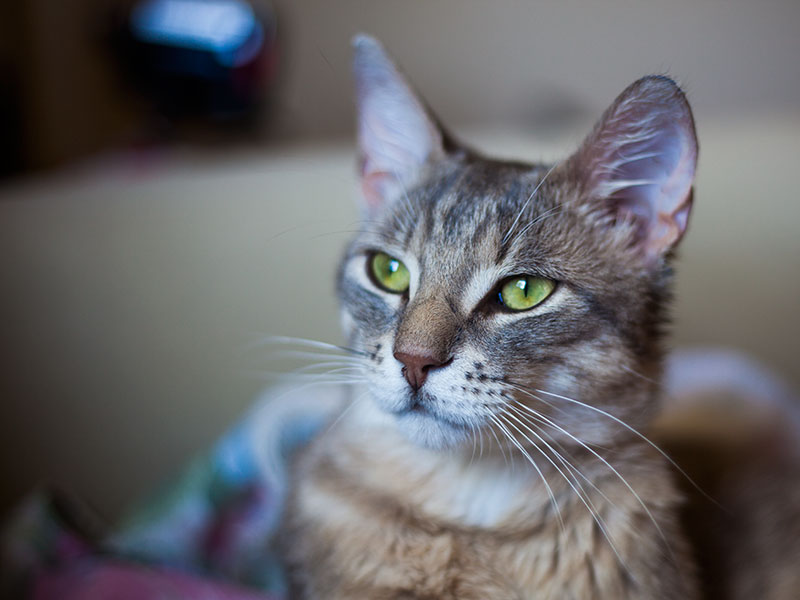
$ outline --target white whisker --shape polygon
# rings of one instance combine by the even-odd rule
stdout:
[[[310,372],[316,369],[326,369],[332,367],[350,368],[354,370],[360,370],[363,368],[363,364],[359,362],[354,363],[346,361],[340,361],[325,361],[323,362],[310,364],[291,371],[291,373],[296,373],[301,374]]]
[[[470,466],[474,461],[475,456],[476,452],[476,427],[474,423],[470,423],[469,425],[471,432],[472,446],[472,454],[469,462]]]
[[[631,493],[645,512],[655,527],[661,537],[669,549],[668,541],[663,531],[650,510],[639,495],[621,473],[603,457],[581,440],[548,418],[537,413],[536,416],[545,423],[561,432],[577,443],[582,447],[588,451],[605,465],[623,484]],[[532,410],[522,403],[515,401],[520,406],[527,409]],[[532,393],[532,397],[537,398]]]
[[[559,442],[533,421],[531,419],[535,419],[544,424],[550,425],[544,416],[539,414],[531,408],[514,400],[519,406],[511,404],[507,405],[506,408],[513,410],[518,416],[537,429],[541,435],[545,436],[554,446],[558,447],[559,453],[554,450],[550,444],[547,444],[556,455],[562,457],[565,455],[574,461],[574,457]],[[588,478],[578,469],[568,461],[565,463],[570,467],[604,499],[612,506],[616,507],[615,503],[612,502],[597,485]],[[528,412],[520,410],[520,406]]]
[[[495,431],[493,427],[489,427],[489,431],[492,435],[497,443],[498,448],[503,456],[504,462],[508,467],[509,462],[506,456],[505,451],[501,442]],[[487,415],[488,416],[491,421],[491,414]],[[512,471],[513,469],[513,462],[512,463]],[[513,460],[513,456],[512,459]]]
[[[626,365],[620,364],[621,368],[629,372],[634,375],[635,375],[644,380],[654,384],[659,385],[659,382],[640,373],[634,369]]]
[[[506,423],[513,428],[545,458],[556,470],[563,478],[589,512],[608,542],[612,550],[623,565],[625,564],[610,536],[604,520],[601,517],[583,488],[574,476],[570,478],[557,465],[539,446],[512,423],[506,419]],[[524,427],[530,432],[542,443],[557,455],[558,453],[539,435],[515,416],[505,411],[504,416],[511,418]],[[575,481],[573,484],[573,477]]]
[[[562,531],[566,529],[563,520],[556,498],[546,478],[540,468],[537,464],[525,449],[507,428],[500,419],[501,415],[490,415],[490,418],[505,435],[510,442],[518,449],[523,456],[534,468],[545,486],[552,505],[554,509]]]
[[[330,432],[337,424],[341,422],[347,413],[350,412],[355,405],[363,400],[367,393],[366,392],[361,394],[357,397],[353,399],[350,403],[339,415],[326,429],[326,432]]]
[[[554,216],[563,207],[563,203],[560,203],[537,217],[523,227],[514,237],[511,243],[513,245],[517,240],[522,238],[527,231],[532,227],[538,223],[549,217]]]
[[[352,364],[364,364],[364,360],[363,358],[344,355],[318,353],[300,350],[282,350],[274,352],[277,356],[285,358],[314,359],[320,359],[327,360],[334,359]]]
[[[511,226],[502,239],[501,246],[505,246],[505,245],[512,233],[522,215],[538,191],[545,182],[549,176],[558,165],[560,163],[556,163],[548,170],[526,200],[516,217]]]
[[[578,405],[596,412],[611,419],[621,425],[628,430],[644,441],[660,454],[699,492],[706,498],[719,507],[720,505],[712,498],[696,483],[689,476],[672,458],[657,445],[646,436],[614,415],[596,407],[590,405],[571,398],[536,388],[537,392],[561,399]]]
[[[519,429],[509,422],[508,424],[512,426],[516,430],[544,456],[559,473],[578,497],[587,509],[592,517],[595,521],[615,554],[622,565],[627,569],[624,561],[618,551],[611,538],[604,520],[600,515],[591,499],[575,476],[570,479],[540,447],[523,433]],[[504,412],[506,416],[514,419],[532,434],[556,456],[560,458],[563,464],[565,463],[564,458],[538,434],[519,419],[510,413]],[[584,477],[596,490],[597,488],[594,484]],[[573,466],[573,470],[582,475],[578,469]],[[513,406],[509,405],[505,408],[513,408]]]
[[[252,344],[252,348],[273,344],[293,344],[312,347],[341,353],[343,352],[352,355],[368,356],[367,352],[343,346],[311,339],[285,336],[269,336]]]
[[[569,432],[565,429],[543,415],[537,414],[537,417],[543,422],[566,435],[582,447],[588,451],[605,465],[623,484],[633,496],[649,518],[673,558],[676,559],[668,540],[666,536],[649,508],[640,496],[622,474],[602,456],[584,442]],[[523,404],[516,401],[519,406],[529,410],[533,410]]]

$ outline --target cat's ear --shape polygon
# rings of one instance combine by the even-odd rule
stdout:
[[[443,133],[422,102],[377,41],[369,36],[360,33],[353,39],[354,55],[354,71],[358,110],[357,121],[359,152],[359,170],[363,199],[368,213],[374,213],[400,194],[418,177],[424,166],[444,156]]]
[[[569,163],[572,173],[581,183],[585,201],[590,202],[605,215],[610,226],[622,224],[631,231],[631,243],[650,262],[654,262],[677,244],[685,232],[692,203],[692,189],[698,150],[692,113],[684,94],[674,81],[664,76],[647,76],[633,83],[613,103]]]

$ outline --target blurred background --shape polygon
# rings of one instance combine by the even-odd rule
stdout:
[[[271,373],[291,364],[259,340],[277,334],[339,342],[333,282],[337,254],[355,227],[353,127],[349,39],[360,30],[381,38],[441,118],[463,138],[499,155],[536,160],[556,159],[574,148],[600,113],[625,86],[643,74],[667,72],[684,85],[695,110],[701,150],[692,226],[680,253],[674,340],[675,347],[721,346],[742,350],[800,387],[800,209],[796,179],[800,149],[800,4],[795,0],[551,1],[197,0],[19,0],[0,4],[0,501],[0,515],[42,481],[75,490],[110,520],[208,445],[246,411]]]

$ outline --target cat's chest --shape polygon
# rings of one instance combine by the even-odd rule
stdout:
[[[483,469],[479,472],[449,478],[445,476],[442,481],[437,482],[430,494],[423,497],[420,504],[422,510],[441,519],[459,523],[466,527],[482,529],[496,527],[504,523],[514,520],[515,515],[528,510],[526,499],[531,489],[530,482],[512,477],[502,469],[494,472],[489,469]]]
[[[518,527],[520,523],[540,521],[551,509],[541,482],[526,473],[514,473],[500,465],[487,464],[465,468],[463,464],[428,466],[422,460],[409,474],[406,470],[408,481],[402,481],[402,477],[383,471],[372,481],[366,477],[366,482],[397,493],[397,497],[402,498],[420,514],[435,521],[453,524],[466,529],[487,530],[508,527]]]
[[[305,566],[318,581],[333,582],[345,579],[349,588],[359,590],[359,597],[376,597],[376,586],[383,590],[412,589],[414,598],[473,599],[583,598],[591,596],[595,569],[608,574],[618,568],[613,553],[591,534],[592,524],[580,513],[571,514],[565,506],[561,522],[553,516],[497,527],[461,524],[440,520],[418,506],[391,502],[389,498],[338,482],[317,480],[305,482],[301,487],[297,505],[299,520],[309,525],[301,531],[308,545],[323,549],[315,554],[320,560]],[[448,514],[459,514],[477,521],[506,520],[508,515],[500,508],[509,506],[509,500],[496,490],[493,495],[484,490],[470,500],[465,497],[471,486],[465,484],[451,496],[455,501]],[[604,585],[621,592],[620,583],[608,580]],[[431,504],[437,510],[445,507]]]
[[[464,529],[484,529],[517,528],[521,523],[540,522],[553,514],[553,486],[545,485],[539,472],[510,463],[505,457],[481,457],[479,449],[459,455],[425,450],[407,442],[390,431],[382,431],[354,444],[346,428],[345,433],[320,446],[310,460],[330,464],[332,476],[343,478],[355,490],[362,490],[364,496],[375,496],[375,502],[396,501],[423,518]],[[361,424],[356,420],[350,426],[357,430]]]
[[[471,599],[688,597],[658,594],[647,596],[632,588],[629,571],[646,573],[665,568],[661,535],[634,495],[611,475],[600,477],[586,470],[587,484],[578,495],[566,481],[532,469],[489,462],[409,450],[390,434],[366,437],[355,419],[316,442],[301,459],[289,518],[296,571],[306,573],[325,594],[300,596],[311,598],[406,598]],[[670,486],[656,485],[646,495],[669,502]],[[339,596],[327,592],[340,585],[360,591]],[[644,492],[648,481],[630,478],[631,485]],[[415,593],[404,597],[381,591],[409,589]]]

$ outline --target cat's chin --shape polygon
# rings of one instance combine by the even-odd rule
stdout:
[[[464,443],[467,439],[470,429],[464,426],[457,425],[436,417],[429,413],[410,410],[395,415],[398,430],[403,436],[416,445],[431,450],[441,450],[454,448]]]

